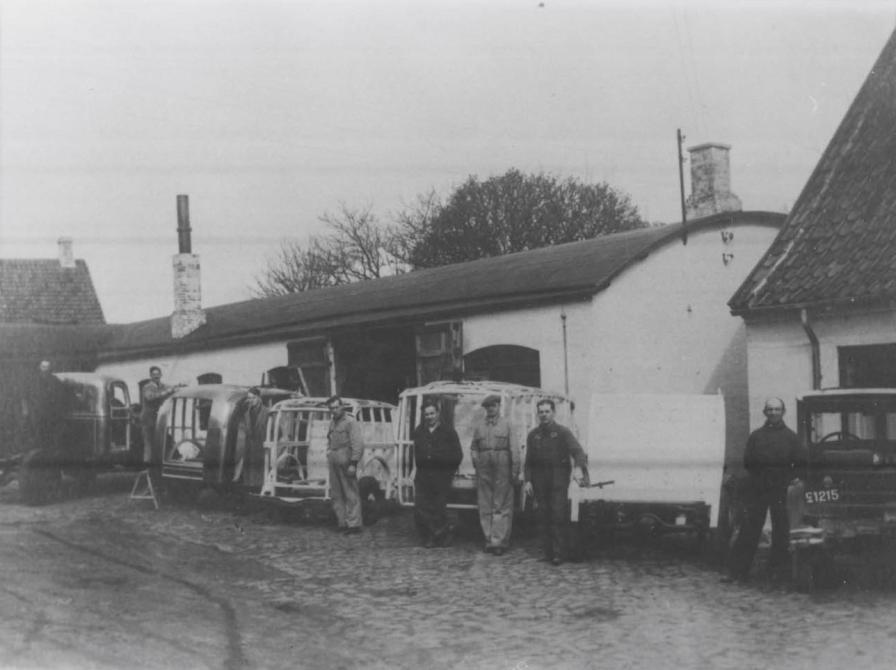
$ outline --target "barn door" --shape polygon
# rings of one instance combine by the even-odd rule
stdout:
[[[415,334],[417,379],[418,385],[424,385],[432,381],[458,379],[463,376],[463,354],[462,321],[451,321],[428,324],[419,327]]]

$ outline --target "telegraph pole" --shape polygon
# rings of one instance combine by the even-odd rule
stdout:
[[[679,171],[680,193],[681,218],[682,224],[682,240],[683,244],[687,245],[687,222],[685,196],[683,171],[684,159],[682,148],[684,138],[680,128],[677,131],[677,140],[678,162]]]

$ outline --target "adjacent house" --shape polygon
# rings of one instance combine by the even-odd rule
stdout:
[[[835,133],[775,241],[730,300],[731,312],[746,323],[751,416],[756,425],[762,420],[761,411],[765,396],[780,396],[791,407],[796,396],[809,389],[827,387],[896,387],[896,131],[896,32],[890,38]]]
[[[21,400],[24,389],[42,359],[50,359],[56,370],[91,370],[97,365],[97,351],[107,331],[102,310],[85,261],[73,258],[71,238],[60,238],[59,243],[59,257],[55,259],[0,259],[0,454],[15,452],[21,426]]]

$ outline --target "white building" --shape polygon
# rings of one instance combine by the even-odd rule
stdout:
[[[723,393],[726,399],[729,451],[741,449],[747,433],[746,341],[744,325],[729,316],[726,301],[769,246],[785,216],[766,212],[731,211],[712,214],[688,223],[649,228],[360,283],[203,309],[198,305],[198,277],[177,280],[177,286],[191,286],[192,304],[177,305],[175,335],[170,317],[120,326],[101,352],[99,370],[122,376],[134,386],[147,376],[149,365],[159,365],[170,382],[193,381],[202,374],[234,383],[258,384],[263,371],[280,366],[300,366],[314,395],[340,394],[395,402],[401,389],[434,380],[456,377],[510,381],[568,393],[577,404],[578,427],[583,430],[592,393]],[[740,205],[728,188],[728,146],[715,144],[696,147],[691,152],[717,162],[691,160],[698,166],[690,205],[698,212],[701,198]],[[182,334],[190,310],[198,310],[195,330]],[[176,272],[199,264],[178,262],[175,256]]]

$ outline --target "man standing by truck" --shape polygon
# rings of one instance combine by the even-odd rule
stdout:
[[[71,402],[63,382],[53,375],[50,362],[45,359],[39,363],[38,373],[30,387],[23,403],[23,409],[33,443],[32,448],[54,451],[59,448],[67,413]]]
[[[451,427],[442,423],[438,406],[430,401],[423,405],[423,423],[416,428],[412,435],[414,447],[415,477],[414,482],[415,522],[424,547],[447,546],[451,541],[451,532],[447,519],[447,499],[454,474],[462,460],[463,454],[457,432]]]
[[[525,465],[525,491],[527,495],[534,495],[537,509],[538,530],[544,553],[544,560],[558,567],[568,556],[568,532],[569,524],[568,491],[571,473],[578,486],[587,484],[587,456],[571,431],[554,421],[555,405],[551,399],[544,399],[537,404],[539,426],[532,430],[527,437],[527,449]]]
[[[151,464],[155,428],[158,412],[164,400],[177,391],[179,387],[169,387],[161,382],[162,372],[158,366],[151,366],[149,370],[150,380],[145,383],[141,391],[141,410],[140,415],[143,443],[144,463]]]
[[[342,399],[338,396],[333,396],[326,401],[332,417],[328,432],[327,460],[329,467],[329,485],[333,508],[336,515],[339,530],[347,534],[357,534],[361,532],[362,522],[361,505],[357,472],[358,465],[363,455],[364,445],[360,426],[351,415],[346,412]]]
[[[471,455],[477,478],[477,498],[480,522],[485,540],[485,551],[500,556],[508,549],[511,533],[514,503],[514,484],[519,477],[520,465],[520,452],[512,443],[509,421],[499,416],[501,399],[500,395],[488,395],[481,403],[486,413],[485,420],[475,427],[471,447]]]
[[[798,483],[797,469],[802,459],[797,434],[784,424],[785,404],[780,398],[768,398],[765,403],[763,412],[766,418],[765,424],[750,434],[744,453],[744,465],[748,476],[744,486],[745,518],[731,551],[728,576],[722,581],[745,581],[748,576],[768,512],[771,516],[772,538],[769,566],[772,570],[786,567],[789,557],[789,523],[786,504],[788,486],[792,483]]]

